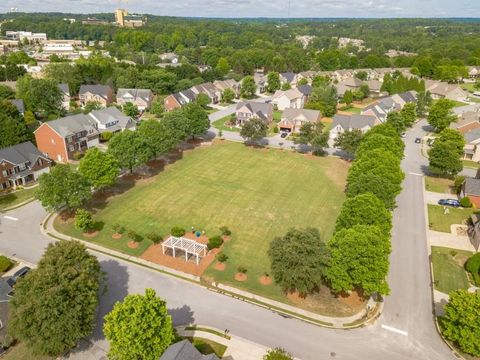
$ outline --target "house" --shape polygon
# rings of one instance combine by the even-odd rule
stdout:
[[[120,132],[127,130],[135,130],[137,123],[131,118],[125,115],[117,108],[113,106],[105,109],[97,110],[91,112],[86,116],[94,122],[96,128],[100,133],[105,132],[115,133]]]
[[[190,90],[194,92],[197,96],[197,98],[199,94],[203,94],[207,95],[210,99],[211,103],[215,104],[219,102],[222,94],[220,90],[215,87],[213,83],[209,82],[205,83],[191,87]]]
[[[382,82],[378,81],[380,80],[371,79],[373,80],[368,80],[364,82],[369,88],[370,92],[370,95],[375,96],[381,96],[385,94],[381,92]]]
[[[299,91],[303,94],[304,100],[304,104],[307,103],[310,96],[313,90],[313,87],[310,85],[301,85],[297,86],[298,91]]]
[[[303,93],[298,90],[299,89],[294,88],[286,91],[277,90],[272,97],[272,104],[276,106],[277,109],[282,111],[288,108],[292,108],[299,109],[303,108],[304,104],[304,98]]]
[[[472,66],[468,68],[468,74],[469,78],[474,79],[476,79],[480,77],[480,67],[476,67]]]
[[[122,106],[127,103],[131,103],[137,106],[140,111],[143,111],[150,107],[151,103],[153,99],[153,92],[149,89],[130,89],[120,88],[117,92],[116,100],[117,104]]]
[[[449,84],[449,83],[432,80],[426,80],[425,83],[426,91],[429,91],[431,94],[433,99],[443,99],[443,98],[461,102],[466,102],[468,98],[468,92],[462,89],[459,85],[455,84]]]
[[[460,118],[465,113],[476,113],[480,112],[480,103],[475,103],[471,104],[453,108],[452,111]]]
[[[478,112],[466,112],[461,115],[457,121],[450,124],[450,128],[453,129],[458,130],[461,134],[465,134],[472,130],[480,128],[480,113]]]
[[[306,79],[308,82],[310,84],[314,78],[318,75],[318,72],[314,71],[305,71],[298,74],[297,75],[297,83],[304,79]]]
[[[286,72],[284,73],[280,73],[279,75],[281,84],[283,85],[286,84],[290,84],[291,86],[295,86],[297,81],[297,78],[295,73],[291,72]]]
[[[26,142],[1,149],[0,150],[0,190],[11,188],[15,188],[18,186],[24,186],[37,180],[43,174],[49,172],[52,161],[47,156],[43,154],[30,142]]]
[[[240,84],[236,81],[232,79],[228,79],[224,80],[214,80],[213,84],[223,95],[223,92],[227,89],[231,89],[234,93],[237,98],[240,94]]]
[[[79,98],[81,106],[85,106],[89,102],[97,102],[101,104],[101,106],[106,107],[110,105],[113,101],[113,91],[111,87],[106,85],[81,85],[79,92]]]
[[[245,102],[239,102],[236,107],[236,112],[237,124],[241,126],[247,121],[254,118],[257,118],[262,120],[269,124],[273,119],[273,113],[274,109],[272,103],[266,103],[250,101]]]
[[[357,78],[353,77],[351,77],[344,80],[339,81],[336,85],[337,91],[337,93],[339,97],[343,97],[346,91],[354,91],[360,89],[360,88],[363,83],[362,81]]]
[[[374,116],[381,122],[385,122],[389,113],[393,111],[398,111],[402,109],[407,103],[415,102],[417,98],[417,93],[414,91],[408,91],[408,92],[397,94],[381,99],[375,103],[372,104],[363,109],[361,113],[363,115],[367,115]]]
[[[367,115],[344,115],[336,114],[333,119],[332,126],[330,132],[330,142],[332,146],[334,141],[338,135],[347,131],[351,131],[356,129],[361,130],[363,134],[375,126],[381,123],[375,116]]]
[[[215,354],[203,355],[192,345],[188,339],[186,339],[169,346],[160,358],[159,360],[220,360]]]
[[[171,53],[164,53],[159,56],[162,61],[167,62],[174,64],[175,64],[179,63],[179,59],[180,59],[178,55],[174,53],[170,52]]]
[[[469,178],[467,177],[464,182],[461,189],[460,196],[461,198],[466,197],[468,197],[472,203],[476,208],[480,207],[480,179],[476,178]]]
[[[354,71],[352,70],[337,70],[331,73],[331,75],[332,79],[337,81],[340,82],[345,81],[346,79],[354,77]]]
[[[281,131],[295,132],[299,132],[301,126],[307,123],[315,123],[321,120],[321,113],[317,110],[286,108],[282,114],[280,123],[278,125]]]
[[[23,116],[25,112],[25,108],[24,101],[21,99],[11,99],[13,100],[8,100],[11,104],[15,106],[18,112]]]
[[[195,101],[198,95],[190,89],[189,89],[176,93],[172,94],[168,96],[164,99],[164,107],[166,112],[172,111],[176,109],[182,108],[185,104],[191,103]]]
[[[480,126],[479,126],[463,134],[465,140],[465,144],[462,159],[478,162],[480,161]]]
[[[58,87],[60,90],[62,94],[62,107],[67,111],[69,110],[70,106],[71,97],[70,92],[69,85],[67,84],[59,84]]]
[[[257,87],[257,93],[264,93],[266,90],[267,81],[267,77],[265,75],[263,70],[259,70],[255,71],[253,76],[255,83]]]

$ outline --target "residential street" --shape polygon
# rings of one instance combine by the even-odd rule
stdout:
[[[269,347],[282,346],[299,358],[304,360],[347,359],[399,360],[404,359],[435,360],[454,359],[453,354],[441,340],[434,327],[425,222],[421,173],[426,170],[427,160],[420,154],[419,145],[414,143],[414,138],[423,136],[425,122],[418,122],[406,137],[406,156],[402,164],[406,177],[394,216],[394,225],[389,283],[391,287],[391,295],[386,297],[383,315],[373,326],[349,331],[332,330],[308,324],[298,320],[283,317],[271,311],[209,291],[197,285],[100,254],[96,254],[108,276],[108,293],[102,297],[99,319],[110,310],[114,302],[128,294],[142,292],[148,287],[156,289],[158,295],[165,298],[177,325],[194,322],[222,329],[228,328],[231,333]],[[16,256],[30,262],[37,262],[50,240],[42,235],[39,226],[45,214],[39,203],[35,202],[8,213],[9,219],[2,215],[0,229],[0,253]],[[101,327],[98,325],[92,340],[105,350],[107,345],[101,335]]]

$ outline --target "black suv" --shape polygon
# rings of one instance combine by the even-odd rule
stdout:
[[[8,279],[7,280],[7,284],[11,287],[13,288],[18,279],[19,279],[25,276],[31,269],[31,268],[26,266],[24,267],[23,267],[13,274],[13,276]]]

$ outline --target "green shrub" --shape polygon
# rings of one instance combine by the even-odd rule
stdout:
[[[186,232],[185,229],[184,229],[180,227],[173,227],[171,230],[171,235],[175,237],[180,237],[184,236]]]
[[[111,132],[104,132],[100,134],[100,140],[104,142],[107,142],[113,137],[113,133]]]
[[[247,273],[247,269],[246,268],[242,266],[238,266],[237,271],[237,272],[245,274]]]
[[[219,248],[223,243],[224,242],[221,236],[216,235],[218,236],[216,236],[209,238],[209,240],[207,246],[209,250],[216,248]]]
[[[121,225],[117,223],[113,224],[112,228],[115,232],[117,234],[121,234],[125,233],[125,228]]]
[[[460,194],[463,184],[465,180],[465,177],[463,176],[456,176],[454,182],[454,189],[456,194]]]
[[[133,230],[129,230],[128,232],[128,236],[132,241],[137,242],[137,243],[142,241],[143,239],[137,232]]]
[[[217,261],[221,263],[223,263],[227,261],[229,257],[225,254],[223,253],[219,253],[217,256]]]
[[[465,208],[470,208],[472,207],[472,203],[470,199],[467,197],[465,197],[460,200],[460,205]]]
[[[465,265],[465,269],[470,273],[471,273],[477,286],[480,286],[480,253],[478,253],[469,258]]]
[[[161,242],[162,240],[162,236],[156,233],[153,232],[146,234],[146,238],[150,240],[155,244],[157,244]]]
[[[13,266],[13,262],[8,258],[7,257],[2,255],[1,257],[0,255],[0,273],[6,272],[7,271]]]
[[[231,234],[231,232],[227,226],[223,226],[219,228],[220,231],[223,236],[230,236]]]
[[[79,160],[83,158],[84,154],[84,153],[76,151],[72,154],[73,161],[74,160]]]
[[[273,133],[277,134],[278,132],[279,134],[279,129],[276,125],[273,129]]]
[[[75,227],[85,232],[89,231],[93,229],[95,224],[92,217],[92,214],[88,211],[84,209],[79,208],[76,212],[75,217]]]

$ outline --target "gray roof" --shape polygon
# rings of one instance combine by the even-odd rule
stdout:
[[[472,178],[466,178],[465,180],[464,187],[464,191],[465,195],[469,195],[480,196],[480,179]]]
[[[376,119],[374,116],[366,115],[356,115],[358,114],[350,115],[344,115],[336,114],[333,119],[332,127],[339,125],[345,130],[356,129],[361,129],[367,126],[373,127],[376,123]]]
[[[63,84],[59,84],[58,87],[64,95],[66,95],[70,96],[70,92],[69,85],[64,83]]]
[[[93,111],[87,115],[87,116],[94,120],[98,124],[105,125],[111,123],[116,122],[116,127],[119,131],[133,126],[134,122],[131,118],[125,115],[116,107],[112,106],[107,108]],[[109,128],[109,132],[114,130]]]
[[[286,108],[282,114],[281,118],[284,120],[293,121],[301,118],[304,119],[309,122],[315,122],[320,119],[321,114],[320,111],[316,110],[302,109]]]
[[[47,159],[47,157],[40,152],[31,142],[25,142],[23,143],[1,149],[0,150],[0,162],[4,160],[16,165],[26,163],[24,162],[29,162],[33,165],[39,157]]]
[[[464,134],[464,138],[466,143],[469,144],[479,139],[480,139],[480,128],[478,128],[467,132],[467,133]]]
[[[286,73],[281,73],[280,76],[284,78],[284,79],[290,83],[294,81],[296,74],[292,72],[284,72]]]
[[[191,89],[187,89],[182,91],[181,90],[181,94],[189,99],[190,102],[192,102],[196,100],[197,96]]]
[[[407,92],[406,92],[398,94],[403,100],[407,103],[415,102],[417,99],[417,95],[416,91],[409,91]]]
[[[126,96],[127,95],[129,95],[135,99],[139,98],[145,101],[150,101],[153,95],[151,90],[149,89],[133,89],[120,88],[117,92],[117,98],[122,98]]]
[[[63,137],[71,136],[83,131],[89,131],[94,129],[97,133],[94,120],[84,114],[78,114],[74,115],[65,117],[50,121],[46,123],[60,135]]]
[[[104,97],[106,97],[109,92],[111,89],[109,86],[105,85],[81,85],[79,92],[79,95],[81,95],[88,92]]]
[[[273,105],[270,103],[257,102],[251,101],[247,101],[249,102],[239,102],[237,105],[236,110],[238,111],[241,107],[246,106],[251,112],[255,114],[260,118],[264,120],[266,120],[269,114],[274,112],[273,111]]]
[[[7,100],[16,107],[19,113],[23,114],[25,111],[24,101],[21,99],[13,99],[11,100]]]
[[[181,341],[170,346],[164,353],[159,360],[220,360],[215,354],[207,355],[203,355],[191,344],[189,340],[186,339]]]
[[[307,95],[307,96],[311,94],[313,90],[313,87],[310,85],[299,85],[301,86],[297,86],[297,88],[303,95]]]

